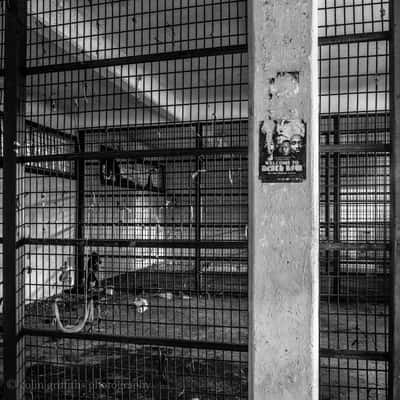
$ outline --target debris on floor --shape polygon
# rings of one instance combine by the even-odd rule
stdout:
[[[146,312],[148,309],[149,304],[147,300],[145,298],[139,297],[138,299],[137,297],[133,303],[135,305],[137,312],[142,313]]]
[[[155,296],[168,300],[172,300],[174,296],[173,293],[169,292],[165,292],[161,293],[157,293]]]

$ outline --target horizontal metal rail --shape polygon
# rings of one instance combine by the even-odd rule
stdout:
[[[124,247],[151,248],[195,248],[224,249],[243,249],[248,247],[248,243],[247,240],[242,241],[236,240],[229,241],[207,240],[203,241],[187,240],[134,240],[111,239],[107,240],[99,239],[43,239],[23,238],[17,242],[17,248],[26,245],[45,245],[66,246],[83,245],[87,246]]]
[[[132,226],[141,227],[154,227],[155,224],[150,222],[139,223],[135,222],[120,222],[93,222],[87,223],[87,226],[96,227],[104,227],[121,226],[134,227]],[[230,224],[217,223],[211,224],[201,223],[201,228],[204,229],[208,228],[231,229],[243,229],[245,226],[245,224],[239,225],[234,224],[228,225]],[[181,223],[179,222],[175,223],[165,222],[161,222],[156,225],[168,228],[188,228],[192,227],[195,223]],[[36,209],[38,207],[31,207],[32,209]],[[239,205],[236,201],[234,205]],[[187,207],[186,205],[181,207]],[[29,208],[28,206],[24,208]],[[245,205],[245,203],[242,204]]]
[[[201,256],[201,260],[205,262],[216,262],[214,263],[223,262],[227,262],[225,261],[240,263],[248,263],[248,258],[246,254],[242,256],[215,256],[217,255],[209,256]],[[181,256],[177,255],[163,255],[162,259],[166,261],[168,260],[183,261],[192,261],[195,259],[195,255],[185,255]],[[124,260],[133,258],[131,255],[118,254],[118,258]],[[105,254],[101,256],[104,259],[110,258],[111,259],[115,257],[114,255],[110,254]],[[136,255],[136,259],[142,259],[140,258],[146,259],[147,256]],[[247,264],[245,272],[236,272],[239,273],[247,273]],[[211,270],[204,270],[212,272],[212,268]]]
[[[365,251],[372,250],[390,250],[393,245],[389,242],[384,242],[380,243],[374,242],[336,242],[320,241],[320,249],[325,250],[361,250]]]
[[[385,31],[383,32],[362,33],[356,34],[350,34],[334,36],[319,37],[318,42],[319,46],[322,46],[336,44],[350,43],[371,41],[391,40],[391,31]]]
[[[100,334],[70,333],[65,333],[61,331],[48,329],[23,328],[21,332],[22,336],[42,336],[56,338],[63,338],[84,340],[108,342],[147,345],[189,348],[209,350],[234,351],[239,352],[248,352],[248,344],[239,344],[223,342],[212,342],[191,340],[177,339],[136,336],[123,336]]]
[[[320,348],[320,357],[333,358],[342,359],[340,358],[353,359],[367,360],[376,361],[383,361],[387,362],[391,358],[388,352],[364,351],[344,350],[332,349]]]
[[[358,227],[363,226],[363,227],[367,226],[372,223],[371,221],[367,222],[349,221],[350,222],[341,222],[340,225],[341,228],[345,228]],[[376,201],[372,200],[368,200],[362,203],[368,205],[375,205],[382,206],[388,204],[384,200]],[[332,228],[337,227],[337,223],[330,221],[328,222],[321,222],[319,227],[328,228]],[[346,200],[345,203],[347,205],[355,205],[360,203],[356,200]],[[381,223],[381,226],[388,225],[391,223],[387,221]],[[325,197],[325,193],[321,193],[319,198],[323,199]],[[320,241],[331,242],[328,240],[322,240]],[[376,194],[380,192],[375,192],[372,194]],[[386,242],[386,239],[381,241]],[[358,187],[355,184],[354,187]],[[374,240],[370,242],[375,242]],[[344,241],[345,243],[348,241]]]
[[[209,155],[236,154],[248,155],[248,147],[222,147],[220,148],[205,148],[197,149],[195,148],[161,149],[130,151],[94,152],[82,152],[61,154],[28,156],[21,156],[17,158],[17,162],[20,163],[44,161],[61,161],[90,160],[99,160],[121,158],[133,158],[156,157],[172,157]]]
[[[224,161],[228,155],[230,161],[239,161],[244,158],[243,157],[243,152],[229,152],[225,154],[220,155],[213,152],[209,153],[206,151],[205,153],[200,155],[199,157],[204,156],[212,155],[213,156],[212,160],[213,162],[220,161]],[[193,162],[193,161],[192,157],[197,155],[190,154],[185,156],[179,157],[179,160],[181,164],[182,165]],[[99,160],[95,159],[91,159],[93,160],[85,160],[87,161],[85,165],[88,166],[96,166]],[[126,157],[121,157],[115,156],[112,158],[124,158]],[[111,154],[115,154],[112,151]],[[153,156],[156,157],[158,156]],[[163,157],[165,156],[160,156]]]
[[[130,64],[131,65],[135,64],[184,59],[196,57],[202,57],[231,54],[244,53],[248,52],[248,47],[247,43],[242,45],[226,46],[169,52],[148,54],[133,56],[119,57],[106,59],[85,61],[80,61],[69,63],[44,65],[25,68],[25,75],[32,75],[46,73],[63,72],[67,71],[80,70],[118,66]],[[0,71],[0,77],[4,77],[6,71],[2,68]]]
[[[249,122],[247,118],[224,118],[212,120],[213,121],[201,119],[193,121],[188,121],[184,122],[180,121],[176,122],[172,121],[169,121],[157,123],[142,123],[139,125],[123,125],[116,127],[106,127],[104,126],[92,127],[85,129],[79,129],[79,133],[84,134],[87,132],[104,132],[105,128],[110,133],[115,132],[113,131],[119,132],[124,129],[128,129],[131,131],[137,130],[142,131],[146,129],[157,129],[172,128],[176,127],[180,128],[185,127],[189,127],[196,128],[200,126],[208,126],[221,125],[236,126],[239,122],[245,123]]]
[[[60,72],[76,70],[90,69],[125,65],[165,61],[198,57],[203,57],[221,55],[243,53],[248,52],[248,47],[246,43],[242,45],[226,46],[179,51],[160,53],[156,53],[133,56],[120,57],[69,63],[61,64],[53,64],[26,68],[25,71],[26,75],[30,75],[43,73]]]
[[[331,144],[327,145],[321,144],[320,147],[320,153],[375,153],[379,152],[386,153],[390,153],[392,150],[392,146],[389,144]]]

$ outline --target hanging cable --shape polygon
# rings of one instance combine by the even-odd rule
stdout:
[[[192,180],[195,180],[200,173],[206,173],[207,171],[207,170],[203,168],[204,169],[199,169],[193,172],[191,175]]]
[[[88,105],[88,85],[86,81],[83,85],[83,99],[86,105],[87,103]]]
[[[233,172],[231,168],[229,170],[228,176],[230,184],[233,185]]]
[[[60,298],[56,298],[53,305],[55,318],[58,327],[62,332],[67,333],[78,333],[82,331],[88,321],[93,322],[94,318],[94,303],[92,297],[89,301],[88,286],[92,287],[92,283],[98,279],[94,276],[94,272],[96,260],[100,263],[97,253],[92,253],[88,262],[85,268],[84,289],[84,300],[85,312],[83,320],[75,325],[68,325],[64,326],[61,320],[58,304],[61,300]],[[92,203],[90,206],[91,210],[95,206],[96,202],[95,192],[92,192]],[[90,265],[90,272],[89,269],[89,263]]]
[[[192,204],[190,207],[190,221],[193,222],[194,222],[194,208]]]
[[[82,321],[75,325],[68,325],[64,326],[61,321],[58,305],[58,303],[62,299],[57,298],[54,303],[54,312],[57,325],[60,330],[65,333],[78,333],[82,331],[89,320],[93,321],[94,317],[94,310],[93,312],[94,307],[92,298],[88,303],[86,296],[85,301],[85,315]]]
[[[67,333],[78,333],[82,331],[88,321],[93,322],[94,318],[94,304],[93,299],[89,300],[88,289],[88,283],[90,283],[89,269],[87,264],[85,268],[84,294],[85,304],[84,302],[85,310],[84,318],[80,322],[75,325],[68,325],[64,326],[61,320],[58,304],[61,300],[60,298],[56,298],[53,305],[55,318],[58,327],[62,332]]]

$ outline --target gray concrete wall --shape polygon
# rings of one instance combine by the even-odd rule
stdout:
[[[318,181],[318,125],[317,58],[316,1],[308,0],[254,0],[249,2],[250,52],[250,165],[250,224],[251,320],[250,363],[250,388],[254,399],[304,400],[318,399]],[[300,183],[260,183],[258,169],[259,123],[269,119],[303,120],[307,125],[307,179]],[[292,86],[287,90],[271,88],[270,79],[276,77],[278,72],[299,72],[299,84]]]

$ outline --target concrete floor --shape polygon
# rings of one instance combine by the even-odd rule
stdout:
[[[46,384],[53,389],[35,391],[34,399],[52,399],[61,394],[67,399],[89,398],[142,399],[192,399],[201,394],[201,398],[227,398],[234,399],[247,398],[247,353],[180,349],[163,346],[142,346],[62,339],[56,341],[42,337],[38,338],[27,338],[27,380],[39,387]],[[108,304],[102,306],[105,319],[97,330],[97,322],[93,326],[93,331],[121,336],[132,335],[186,339],[247,343],[247,298],[222,298],[206,296],[192,297],[178,296],[168,299],[148,293],[149,309],[141,315],[132,306],[116,307],[115,303],[128,304],[134,299],[127,295],[107,299]],[[338,305],[321,302],[321,347],[326,348],[383,351],[388,347],[387,338],[388,321],[386,305],[344,304]],[[387,364],[382,361],[374,361],[320,358],[320,400],[386,400],[387,376]],[[33,315],[25,321],[32,327],[49,328],[48,316],[44,318],[49,309],[50,303],[40,302],[29,306],[27,310]],[[81,390],[72,387],[57,392],[54,388],[61,382],[72,382],[80,379],[86,383],[88,378],[91,385],[81,386]],[[65,315],[82,315],[83,311],[80,305],[75,311],[61,311]],[[107,382],[120,382],[120,388],[107,388]],[[166,372],[160,372],[160,359],[165,365]],[[232,324],[235,328],[221,328]],[[237,311],[227,311],[228,306]],[[0,361],[0,375],[3,368]],[[118,319],[124,323],[115,323]]]

